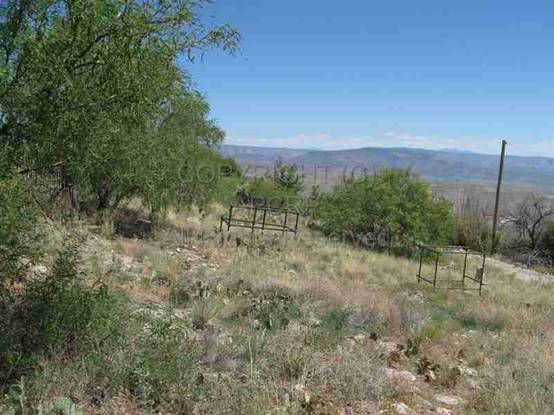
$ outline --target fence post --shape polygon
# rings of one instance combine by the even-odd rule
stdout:
[[[251,231],[253,234],[255,227],[257,212],[257,208],[255,205],[254,210],[254,215],[252,223]]]
[[[233,205],[231,205],[229,211],[229,216],[227,224],[228,231],[230,230],[232,218]]]
[[[482,270],[480,279],[479,292],[480,297],[482,293],[482,289],[485,272],[486,253],[483,253],[482,268],[481,268]]]
[[[433,288],[436,288],[436,283],[438,270],[439,254],[440,256],[439,252],[436,252],[435,265],[434,271]]]
[[[465,286],[465,282],[467,265],[468,252],[467,248],[464,248],[465,252],[464,261],[463,271],[462,282],[462,286]]]
[[[421,274],[423,258],[423,250],[424,250],[422,246],[420,246],[419,266],[418,273],[417,278],[418,276],[418,283],[420,283],[421,278]]]
[[[263,232],[264,232],[266,219],[267,209],[264,209],[262,224],[262,234],[263,236]]]

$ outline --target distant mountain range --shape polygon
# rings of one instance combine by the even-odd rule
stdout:
[[[285,162],[296,165],[308,176],[317,170],[321,173],[325,168],[332,175],[370,172],[377,171],[385,167],[410,169],[425,179],[435,183],[459,183],[492,185],[496,182],[498,174],[499,156],[452,150],[431,150],[408,148],[374,148],[370,147],[355,149],[331,151],[227,145],[222,145],[220,151],[223,155],[234,158],[240,165],[249,169],[271,165],[280,156]],[[538,191],[549,194],[554,194],[554,159],[545,157],[506,156],[504,177],[506,186],[520,190]]]

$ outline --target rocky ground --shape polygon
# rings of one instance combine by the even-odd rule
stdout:
[[[118,235],[115,226],[92,227],[81,224],[80,270],[87,285],[105,284],[126,296],[129,315],[144,313],[155,319],[173,321],[194,349],[194,383],[175,374],[156,395],[157,412],[205,414],[467,414],[543,413],[554,404],[550,381],[554,375],[554,307],[551,302],[554,290],[548,276],[528,277],[529,272],[491,259],[487,264],[484,296],[432,289],[416,280],[417,262],[354,248],[344,244],[329,241],[303,226],[299,239],[235,232],[220,234],[217,230],[217,208],[211,213],[186,212],[170,214],[167,220],[139,237]],[[56,391],[65,391],[80,411],[87,413],[150,413],[152,409],[135,390],[99,381],[94,371],[77,373],[90,373],[72,384],[66,374],[52,377],[47,397],[57,399]],[[443,258],[439,271],[445,278],[456,278],[462,264],[455,258]],[[176,397],[193,388],[196,392],[187,399],[186,406]],[[151,375],[143,374],[145,381],[153,388]],[[156,382],[164,380],[163,368]]]

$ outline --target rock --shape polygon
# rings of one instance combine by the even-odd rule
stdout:
[[[418,395],[414,395],[411,402],[414,406],[418,407],[420,413],[424,413],[426,414],[433,411],[435,407],[435,405],[431,402],[425,399]]]
[[[133,261],[134,261],[133,257],[125,255],[124,255],[120,257],[120,260],[123,267],[127,269],[132,267]]]
[[[367,337],[363,334],[362,333],[358,334],[354,336],[353,335],[353,339],[357,341],[357,342],[361,342]]]
[[[310,317],[308,321],[308,325],[312,327],[319,327],[321,324],[321,320],[318,319],[312,316],[313,317]]]
[[[384,358],[387,362],[389,366],[393,367],[397,367],[401,361],[407,358],[400,352],[405,348],[401,345],[393,342],[378,340],[377,339],[376,344],[380,357]]]
[[[418,369],[418,373],[424,375],[425,375],[425,381],[432,382],[436,380],[436,372],[440,369],[440,365],[435,364],[425,357],[420,358],[417,363]]]
[[[410,415],[415,414],[415,411],[405,404],[401,402],[397,402],[392,405],[391,410],[392,408],[392,413],[399,415]]]
[[[469,388],[473,390],[477,390],[479,388],[479,384],[475,379],[471,378],[467,379],[466,380],[467,385],[468,383]]]
[[[459,369],[460,374],[472,377],[474,377],[478,376],[478,372],[475,369],[464,366],[458,366],[458,371]]]
[[[311,395],[309,391],[305,389],[305,386],[301,384],[297,384],[294,386],[294,390],[293,392],[295,397],[303,406],[307,406],[310,404],[311,400]]]
[[[217,334],[215,341],[220,345],[227,345],[233,343],[233,339],[231,334],[225,332],[218,335]]]
[[[42,265],[37,265],[32,267],[32,272],[36,274],[43,275],[48,273],[48,269],[46,266]]]
[[[450,406],[456,406],[462,403],[463,403],[463,399],[459,397],[451,395],[441,394],[437,395],[435,395],[434,400],[438,402],[445,405]]]
[[[398,346],[396,343],[379,340],[376,343],[378,349],[380,353],[384,355],[386,357],[392,353],[398,351]]]
[[[396,367],[401,366],[402,362],[407,360],[407,357],[399,352],[400,351],[392,351],[386,358],[387,362],[390,367]]]
[[[404,370],[398,370],[389,368],[385,368],[385,375],[389,380],[394,381],[406,383],[413,383],[418,379],[415,375],[408,371]]]
[[[440,407],[436,409],[435,412],[438,415],[452,415],[452,411],[448,409]]]

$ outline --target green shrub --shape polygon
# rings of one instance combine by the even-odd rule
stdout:
[[[281,159],[277,159],[273,167],[272,172],[260,177],[256,177],[250,180],[243,182],[236,194],[239,203],[280,207],[299,208],[301,200],[299,195],[302,189],[301,177],[296,166],[287,165]]]
[[[460,323],[465,329],[476,330],[486,330],[496,332],[502,331],[505,326],[507,321],[507,317],[501,313],[495,313],[490,315],[484,316],[480,314],[469,311],[464,312],[460,312],[457,318]]]
[[[454,217],[452,242],[455,245],[463,246],[475,249],[481,251],[486,251],[489,245],[490,230],[487,222],[485,218],[475,215],[458,216]]]
[[[100,339],[109,337],[115,327],[111,324],[111,316],[116,305],[116,300],[105,287],[93,289],[80,286],[77,276],[76,263],[76,253],[74,248],[66,248],[60,252],[51,273],[40,278],[30,281],[19,290],[3,297],[0,302],[0,317],[3,329],[0,333],[0,384],[7,385],[16,380],[23,374],[35,369],[42,357],[72,355],[83,349],[87,349],[92,341],[98,344]]]
[[[170,291],[169,299],[171,304],[175,306],[180,307],[184,306],[190,301],[191,297],[192,288],[191,288],[189,280],[185,278],[180,278],[172,284]]]
[[[384,241],[387,245],[391,235],[396,235],[398,239],[407,239],[413,241],[429,243],[443,243],[450,239],[452,227],[452,212],[450,204],[445,199],[434,199],[431,194],[429,185],[408,171],[385,169],[375,175],[349,181],[336,188],[331,193],[321,195],[315,203],[313,211],[317,225],[325,234],[361,242],[379,247]]]
[[[239,191],[238,198],[241,203],[261,205],[289,207],[296,207],[299,203],[300,199],[294,190],[281,186],[277,183],[267,178],[256,178],[247,182]]]
[[[191,318],[193,326],[197,329],[202,329],[206,328],[219,313],[222,307],[222,305],[218,299],[214,297],[209,298],[201,298],[196,300],[192,305],[191,314]]]
[[[314,331],[312,336],[311,343],[316,347],[323,350],[332,349],[338,345],[345,335],[347,327],[348,319],[351,314],[351,310],[345,309],[334,309],[323,316],[321,323]]]
[[[130,339],[125,347],[130,352],[124,359],[119,361],[120,366],[114,374],[115,387],[122,387],[136,398],[140,400],[143,406],[155,408],[167,401],[173,396],[179,396],[186,401],[195,393],[200,374],[198,364],[200,357],[200,349],[191,338],[186,327],[175,318],[159,316],[153,318],[146,314],[136,318],[138,322],[142,321],[147,328],[135,333],[129,333]]]
[[[302,178],[298,171],[298,168],[294,165],[287,165],[280,157],[274,162],[273,173],[273,182],[280,187],[287,190],[293,194],[298,195],[302,190]]]
[[[264,329],[271,330],[276,330],[286,328],[291,321],[299,319],[301,316],[301,311],[299,306],[295,302],[285,301],[268,301],[258,305],[253,309],[252,316]]]
[[[29,266],[37,255],[37,238],[38,234],[36,221],[37,215],[32,199],[32,194],[19,177],[13,176],[0,180],[0,289],[4,284],[18,279],[22,277]]]

